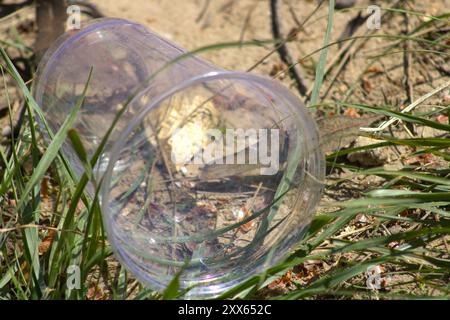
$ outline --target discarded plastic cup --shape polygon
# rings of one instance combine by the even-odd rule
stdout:
[[[190,298],[213,297],[282,260],[305,234],[321,192],[324,173],[324,159],[320,150],[316,126],[299,99],[275,81],[247,73],[227,71],[194,56],[138,24],[118,19],[95,20],[78,31],[66,34],[53,45],[40,64],[34,89],[34,97],[43,110],[48,125],[55,132],[60,128],[82,95],[88,75],[92,71],[85,98],[74,125],[89,156],[93,156],[108,130],[112,129],[96,166],[89,192],[93,194],[96,186],[101,185],[100,199],[108,238],[117,258],[139,279],[153,289],[163,290],[178,273],[181,288],[191,288],[183,297]],[[62,149],[77,174],[82,175],[85,167],[70,142],[66,142]]]

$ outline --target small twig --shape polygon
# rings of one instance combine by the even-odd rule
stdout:
[[[247,29],[251,18],[253,13],[256,8],[258,4],[258,1],[256,1],[249,9],[246,16],[243,26],[240,33],[239,41],[242,42],[244,38],[245,33]]]
[[[411,50],[411,41],[406,40],[404,44],[403,62],[404,74],[404,84],[406,88],[406,93],[407,97],[406,104],[410,104],[414,101],[413,86],[411,76],[412,55]],[[406,37],[410,32],[410,25],[409,16],[408,12],[403,14],[404,18],[405,28],[404,33]],[[413,137],[413,132],[416,132],[412,123],[407,123],[402,125],[405,130],[412,139]]]
[[[204,4],[199,14],[195,20],[196,23],[200,22],[202,18],[203,18],[207,11],[209,7],[211,0],[205,0]]]
[[[291,0],[287,2],[289,10],[289,11],[293,20],[297,27],[299,31],[305,29],[302,26],[302,24],[298,18],[292,6]]]
[[[294,61],[289,52],[286,43],[282,43],[277,47],[277,51],[281,59],[287,66],[294,66],[288,70],[291,77],[296,83],[297,88],[299,92],[304,97],[308,91],[308,90],[304,81],[300,75],[297,65],[294,65]],[[279,16],[278,11],[278,0],[271,0],[270,3],[271,14],[272,28],[273,37],[276,39],[282,39],[281,29]]]
[[[68,232],[75,233],[81,235],[83,235],[84,234],[80,232],[75,230],[61,230],[57,228],[40,225],[30,224],[24,224],[26,225],[21,225],[13,227],[7,228],[0,228],[0,233],[6,233],[23,229],[32,228],[42,229],[60,232]]]
[[[447,236],[445,234],[442,239],[443,243],[448,254],[450,254],[450,249],[447,243],[447,239],[446,241]]]
[[[252,71],[261,64],[275,52],[279,49],[278,48],[292,39],[284,39],[283,41],[275,46],[275,48],[268,53],[249,68],[245,71],[250,72]],[[321,1],[316,7],[305,19],[301,24],[297,26],[297,31],[303,30],[306,24],[314,15],[319,9],[320,8],[323,1]]]
[[[411,46],[411,42],[408,40],[406,40],[404,45],[404,49],[405,48],[403,57],[404,63],[404,72],[405,74],[404,83],[406,87],[407,97],[407,103],[411,104],[414,100],[413,93],[413,88],[411,78],[411,65],[412,61]],[[406,37],[409,33],[409,17],[407,13],[404,14],[405,28],[405,33]]]
[[[369,230],[374,227],[370,223],[369,225],[362,227],[358,229],[346,232],[344,232],[330,239],[332,240],[337,239],[337,240],[342,239],[349,236],[356,234],[361,233],[365,231]]]
[[[248,211],[254,210],[253,209],[254,205],[257,197],[262,187],[262,182],[260,182],[252,198],[249,199],[247,203],[247,207]]]

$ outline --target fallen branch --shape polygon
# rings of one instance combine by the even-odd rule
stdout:
[[[300,75],[298,68],[290,54],[287,47],[286,43],[281,43],[283,44],[278,45],[276,49],[282,61],[288,66],[293,66],[289,71],[290,76],[295,82],[300,95],[305,96],[308,90],[304,81]],[[278,0],[271,0],[270,3],[271,14],[272,28],[273,37],[276,39],[282,39],[281,29],[278,11]]]

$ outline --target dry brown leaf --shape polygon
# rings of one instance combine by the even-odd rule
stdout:
[[[244,233],[248,233],[252,229],[254,225],[254,221],[252,220],[240,226],[239,229]],[[241,220],[248,218],[250,215],[251,217],[251,211],[246,208],[248,207],[244,206],[243,206],[241,210],[244,212],[244,215]]]
[[[375,73],[373,74],[383,73],[383,70],[380,68],[376,66],[372,66],[367,69],[367,73]]]
[[[429,164],[434,162],[435,158],[436,157],[432,154],[430,153],[426,153],[424,154],[420,154],[416,156],[408,158],[405,162],[408,164],[417,164],[424,165]]]
[[[48,178],[46,177],[44,177],[41,182],[41,197],[44,199],[48,199],[49,194],[48,191]]]
[[[362,81],[362,88],[368,93],[370,93],[372,91],[373,87],[369,80],[363,78]]]
[[[449,123],[449,119],[448,116],[444,115],[439,115],[436,120],[440,123],[443,124],[447,124]]]
[[[44,238],[39,245],[38,249],[39,255],[44,255],[50,248],[54,240],[55,234],[56,236],[56,231],[52,229],[51,228],[48,232],[47,236],[45,237]]]
[[[271,71],[270,70],[269,75],[273,77],[274,76],[276,75],[283,70],[284,70],[284,64],[280,63],[278,63],[273,65]]]
[[[352,107],[348,108],[344,111],[344,115],[349,117],[352,118],[360,118],[361,116],[357,111],[355,108],[350,108]]]

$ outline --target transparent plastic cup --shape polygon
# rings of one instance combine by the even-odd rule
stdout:
[[[120,110],[125,110],[114,127],[95,169],[94,182],[89,188],[90,194],[101,181],[101,202],[105,228],[117,258],[139,279],[153,289],[163,290],[180,270],[180,288],[191,288],[185,298],[213,297],[282,260],[305,234],[321,193],[324,174],[324,157],[320,150],[316,125],[299,99],[275,81],[247,73],[226,71],[192,55],[185,55],[185,51],[136,23],[117,19],[95,20],[78,31],[62,36],[46,54],[39,67],[34,89],[35,99],[42,108],[51,129],[56,133],[82,94],[91,68],[92,74],[85,100],[74,125],[89,156],[93,155]],[[70,143],[66,141],[62,149],[78,176],[83,174],[83,166]]]

